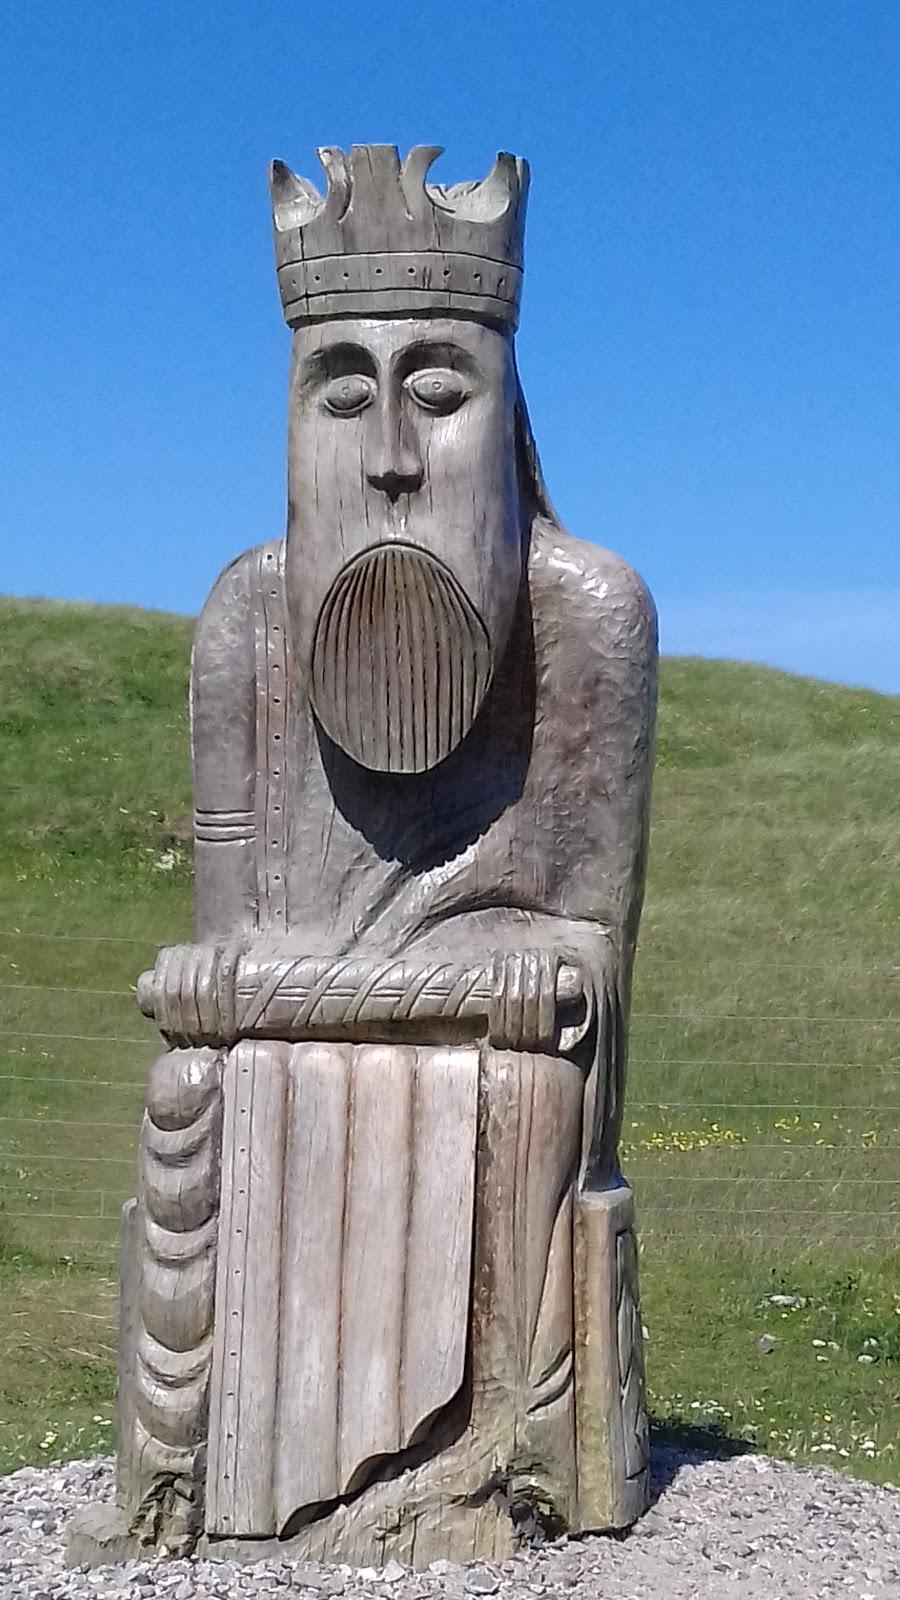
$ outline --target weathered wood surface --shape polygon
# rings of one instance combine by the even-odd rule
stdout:
[[[514,363],[527,166],[504,155],[481,185],[426,184],[432,149],[325,151],[326,194],[278,165],[272,187],[279,282],[293,341],[289,407],[287,536],[245,553],[221,575],[197,625],[191,684],[196,854],[196,944],[166,950],[140,992],[171,1048],[150,1077],[138,1206],[126,1225],[119,1497],[138,1539],[250,1556],[276,1548],[367,1563],[505,1554],[532,1531],[626,1526],[646,1504],[646,1442],[632,1202],[619,1170],[628,1002],[646,859],[656,657],[654,608],[641,581],[621,558],[567,535],[548,500]]]
[[[278,1350],[277,1314],[280,1279],[282,1208],[285,1180],[285,1114],[288,1091],[288,1046],[273,1044],[241,1044],[230,1054],[224,1074],[223,1161],[207,1486],[207,1526],[215,1532],[223,1527],[253,1533],[270,1529],[277,1413]]]
[[[151,1070],[141,1139],[139,1201],[125,1213],[119,1408],[119,1494],[134,1527],[152,1542],[163,1527],[169,1549],[190,1548],[203,1524],[203,1493],[208,1391],[213,1329],[221,1129],[220,1056],[211,1050],[176,1050],[160,1058]]]
[[[348,153],[330,146],[318,151],[328,182],[325,196],[279,161],[272,164],[271,181],[277,271],[286,320],[292,325],[314,316],[391,314],[458,309],[515,327],[522,276],[520,263],[528,180],[528,164],[507,153],[500,154],[480,185],[426,185],[425,177],[440,147],[414,146],[401,165],[394,146],[353,146]]]
[[[237,944],[166,947],[159,952],[154,970],[141,974],[136,988],[140,1007],[169,1037],[193,1044],[231,1045],[239,1039],[270,1038],[294,1042],[319,1037],[333,1041],[357,1035],[361,1026],[389,1034],[403,1028],[427,1043],[432,1032],[443,1039],[449,1031],[502,1045],[512,1033],[523,1046],[546,1048],[583,1036],[591,1020],[591,994],[580,968],[554,960],[550,952],[528,951],[507,958],[518,965],[518,975],[507,983],[500,957],[501,991],[498,996],[497,958],[481,966],[439,960],[425,966],[417,959],[283,957],[266,950],[246,952]]]
[[[350,1495],[380,1459],[404,1451],[424,1425],[461,1390],[467,1344],[478,1085],[478,1051],[405,1047],[241,1044],[231,1052],[225,1070],[224,1148],[232,1152],[223,1172],[217,1295],[217,1333],[213,1361],[207,1528],[212,1535],[280,1533],[304,1507]]]
[[[636,1425],[640,1412],[640,1326],[634,1327],[636,1281],[628,1252],[633,1220],[632,1192],[625,1186],[602,1195],[573,1197],[571,1176],[578,1159],[583,1085],[578,1068],[558,1058],[489,1050],[481,1056],[479,1178],[475,1202],[469,1368],[465,1391],[440,1421],[428,1448],[397,1475],[375,1476],[357,1492],[302,1526],[287,1525],[288,1538],[280,1543],[210,1538],[205,1549],[242,1560],[275,1548],[298,1558],[385,1563],[389,1558],[421,1565],[450,1549],[456,1559],[507,1556],[515,1547],[518,1528],[624,1527],[641,1511],[646,1497],[646,1439]],[[324,1047],[303,1046],[297,1053],[327,1065]],[[573,1250],[582,1291],[573,1297]],[[434,1285],[434,1262],[424,1283]]]
[[[629,1526],[646,1506],[649,1490],[649,1445],[643,1381],[642,1330],[640,1321],[633,1197],[629,1188],[622,1187],[579,1195],[575,1209],[576,1379],[579,1397],[578,1430],[579,1525],[587,1529]]]

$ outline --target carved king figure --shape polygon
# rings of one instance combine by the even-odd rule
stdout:
[[[278,282],[291,338],[287,536],[244,553],[218,579],[197,626],[191,680],[197,943],[163,951],[138,992],[169,1046],[150,1073],[137,1198],[125,1211],[119,1429],[119,1515],[137,1543],[236,1556],[285,1554],[368,1563],[503,1556],[536,1530],[621,1529],[647,1504],[647,1450],[632,1195],[618,1168],[629,990],[645,868],[656,655],[654,608],[640,580],[621,559],[562,530],[544,488],[514,359],[528,166],[504,153],[481,183],[428,184],[432,147],[323,149],[326,194],[276,162],[271,175]]]

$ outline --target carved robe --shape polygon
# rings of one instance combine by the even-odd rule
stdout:
[[[472,1553],[502,1552],[529,1508],[551,1525],[619,1525],[631,1520],[645,1493],[646,1455],[631,1199],[616,1166],[625,1047],[622,1027],[644,874],[656,633],[651,605],[637,577],[620,559],[536,520],[512,636],[472,733],[433,771],[401,777],[358,768],[321,733],[297,684],[282,582],[282,545],[266,545],[241,557],[219,579],[198,626],[192,672],[198,941],[253,940],[339,968],[348,959],[470,967],[522,949],[575,964],[589,979],[586,1016],[552,1052],[416,1036],[380,1043],[243,1041],[226,1053],[180,1052],[222,1089],[221,1175],[203,1227],[206,1310],[185,1353],[194,1386],[196,1438],[207,1435],[205,1532],[214,1540],[295,1536],[305,1554],[368,1558],[375,1527],[384,1554],[417,1561],[440,1549],[440,1525],[466,1505]],[[137,1430],[150,1462],[177,1432],[151,1360],[137,1386]],[[172,1338],[175,1260],[142,1334],[159,1354]],[[592,1433],[618,1417],[619,1441],[604,1441],[621,1479],[612,1484]],[[602,1276],[615,1286],[610,1307],[596,1288]],[[159,1137],[150,1096],[147,1141]]]

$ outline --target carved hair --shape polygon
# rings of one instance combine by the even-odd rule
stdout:
[[[530,512],[529,524],[537,517],[550,524],[553,529],[563,533],[563,525],[552,503],[545,481],[521,381],[517,374],[517,390],[515,408],[516,452],[523,504]]]

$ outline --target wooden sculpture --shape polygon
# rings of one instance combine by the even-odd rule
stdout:
[[[150,1074],[137,1199],[125,1208],[118,1495],[123,1531],[134,1543],[233,1556],[288,1554],[375,1564],[504,1555],[534,1532],[627,1527],[647,1504],[647,1444],[632,1195],[618,1168],[629,988],[645,866],[656,658],[654,610],[643,584],[620,558],[563,532],[544,489],[514,360],[528,166],[504,153],[480,184],[428,185],[432,147],[323,149],[326,195],[276,162],[272,176],[277,272],[285,316],[293,331],[286,538],[244,553],[218,579],[197,626],[191,681],[197,943],[165,950],[138,990],[168,1045]]]

